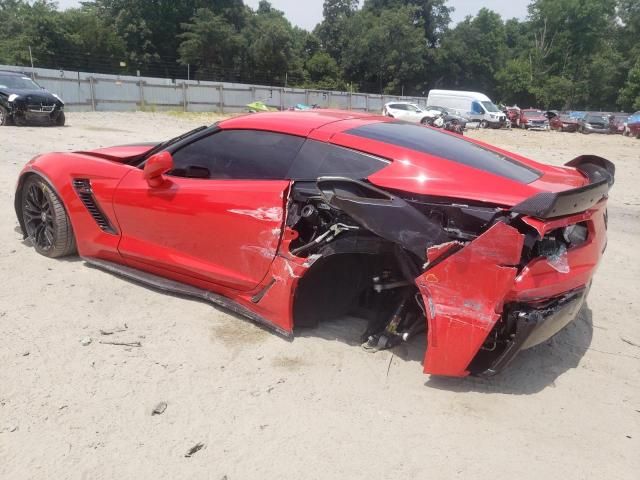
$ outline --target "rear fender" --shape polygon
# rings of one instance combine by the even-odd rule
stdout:
[[[416,284],[423,298],[426,309],[428,329],[428,344],[424,362],[424,372],[430,374],[464,377],[469,374],[468,366],[479,350],[501,315],[505,298],[513,286],[517,273],[517,266],[520,260],[525,237],[514,228],[502,223],[497,223],[473,241],[453,253],[454,243],[448,248],[432,247],[427,254],[432,266],[416,279]]]

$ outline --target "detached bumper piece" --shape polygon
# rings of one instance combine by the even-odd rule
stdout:
[[[569,293],[540,305],[520,304],[505,306],[506,325],[511,325],[512,330],[506,343],[506,347],[497,356],[490,350],[481,350],[468,369],[472,375],[487,377],[495,375],[504,369],[514,359],[518,352],[535,346],[549,339],[574,320],[578,315],[586,299],[588,292],[588,288],[583,288]]]

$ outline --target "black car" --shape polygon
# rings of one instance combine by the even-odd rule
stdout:
[[[609,125],[609,117],[600,113],[588,113],[578,120],[578,131],[584,134],[595,133],[607,134],[611,133]]]
[[[29,123],[45,124],[62,126],[65,124],[64,103],[58,96],[47,91],[26,75],[18,72],[0,71],[0,126],[15,124],[22,125]]]
[[[459,115],[455,112],[446,108],[437,106],[428,106],[426,110],[436,110],[441,112],[444,116],[444,121],[449,122],[454,121],[464,129],[469,119],[466,117]]]

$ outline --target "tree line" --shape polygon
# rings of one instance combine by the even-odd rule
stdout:
[[[525,20],[507,19],[485,8],[452,27],[451,9],[446,0],[363,0],[325,0],[322,21],[310,32],[292,25],[283,13],[264,0],[253,10],[239,0],[84,0],[79,8],[60,11],[55,1],[0,0],[0,63],[29,66],[31,61],[40,67],[97,72],[241,82],[404,95],[425,95],[432,88],[480,90],[501,103],[562,109],[640,110],[640,0],[532,0]]]

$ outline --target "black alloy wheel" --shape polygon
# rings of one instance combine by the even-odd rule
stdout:
[[[65,210],[59,198],[49,185],[42,178],[35,176],[31,176],[26,181],[22,191],[22,216],[27,237],[31,240],[37,252],[45,256],[54,258],[69,255],[75,251],[75,242],[70,222]]]

